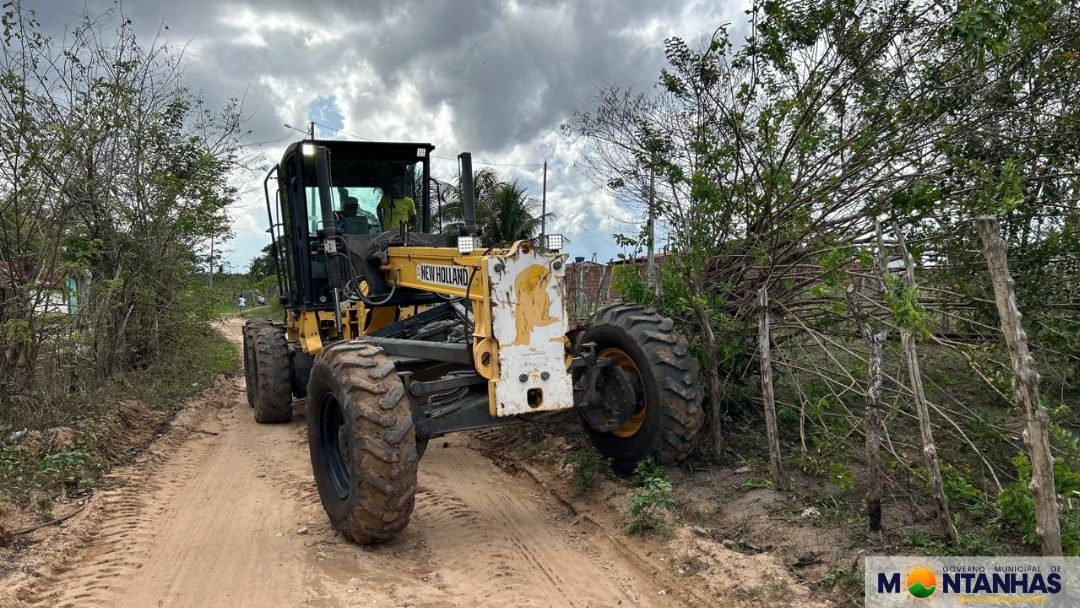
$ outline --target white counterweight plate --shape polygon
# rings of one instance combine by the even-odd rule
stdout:
[[[498,345],[498,377],[495,385],[496,415],[505,416],[567,409],[573,406],[573,390],[571,376],[566,366],[566,353],[568,322],[564,305],[564,278],[565,266],[560,255],[525,252],[515,249],[515,254],[503,257],[491,257],[488,262],[491,292],[493,333]],[[496,265],[502,265],[501,271],[495,271]],[[557,260],[559,268],[554,267]]]

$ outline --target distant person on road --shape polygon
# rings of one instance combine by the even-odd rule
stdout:
[[[417,214],[415,203],[412,198],[403,195],[402,178],[395,178],[391,186],[389,196],[384,195],[378,206],[379,217],[384,231],[394,231],[399,230],[402,223],[409,225]]]
[[[238,307],[240,312],[243,313],[246,307],[247,302],[246,298],[241,294],[238,298]]]

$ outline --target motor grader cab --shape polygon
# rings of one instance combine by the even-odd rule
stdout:
[[[243,330],[247,395],[258,423],[289,422],[295,398],[305,398],[311,463],[322,503],[333,525],[348,539],[363,544],[386,540],[406,527],[414,504],[418,461],[430,439],[454,432],[535,420],[575,408],[599,451],[623,472],[648,455],[668,465],[686,456],[702,421],[696,363],[671,321],[646,308],[619,304],[599,310],[584,327],[570,328],[564,303],[566,259],[556,238],[483,247],[476,227],[470,155],[459,155],[465,224],[448,235],[432,231],[430,144],[306,140],[292,144],[264,180],[271,246],[285,318],[281,322],[249,321]],[[417,217],[392,227],[386,211],[395,200],[413,199]]]

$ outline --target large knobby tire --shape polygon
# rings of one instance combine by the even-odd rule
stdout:
[[[254,417],[258,423],[282,423],[291,421],[292,409],[291,373],[286,335],[284,328],[267,324],[253,328],[256,389],[254,399]]]
[[[267,324],[267,321],[257,320],[248,320],[242,329],[243,360],[245,375],[245,384],[247,400],[250,406],[254,406],[257,389],[257,377],[255,361],[255,341],[254,334],[256,329],[261,326]]]
[[[349,540],[363,545],[389,540],[405,528],[413,511],[417,482],[418,453],[411,407],[393,362],[376,346],[360,342],[332,344],[316,358],[308,385],[307,412],[309,447],[314,476],[323,506],[333,526]]]
[[[698,363],[690,353],[685,339],[675,331],[672,320],[657,314],[654,310],[634,305],[618,304],[601,309],[590,318],[588,326],[579,336],[579,343],[595,342],[598,359],[609,359],[632,374],[638,382],[637,391],[642,401],[633,416],[613,432],[598,432],[583,418],[584,426],[600,453],[611,460],[614,468],[621,472],[630,472],[642,459],[651,456],[664,466],[676,464],[688,455],[703,422],[702,395],[698,380]]]

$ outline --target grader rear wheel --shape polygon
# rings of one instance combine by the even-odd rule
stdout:
[[[348,539],[359,544],[370,544],[388,540],[406,528],[413,510],[417,481],[418,452],[411,406],[393,362],[378,347],[360,342],[337,343],[322,351],[315,361],[308,386],[307,409],[309,447],[314,476],[323,506],[334,527]]]
[[[266,321],[258,320],[248,320],[242,329],[243,361],[245,374],[246,394],[247,399],[250,406],[254,407],[257,388],[257,377],[255,361],[255,342],[254,333],[257,328],[268,323]]]
[[[666,465],[673,465],[687,456],[703,421],[697,362],[690,354],[686,340],[677,333],[671,320],[641,306],[619,304],[602,309],[593,315],[586,329],[579,337],[579,343],[592,342],[596,344],[597,359],[610,362],[600,373],[596,389],[598,398],[607,399],[604,417],[598,418],[594,411],[582,410],[584,425],[599,452],[612,460],[613,467],[620,472],[631,472],[639,461],[649,456]]]
[[[291,371],[285,329],[271,324],[256,326],[253,330],[255,392],[253,405],[255,420],[260,423],[282,423],[291,421],[292,408]]]

